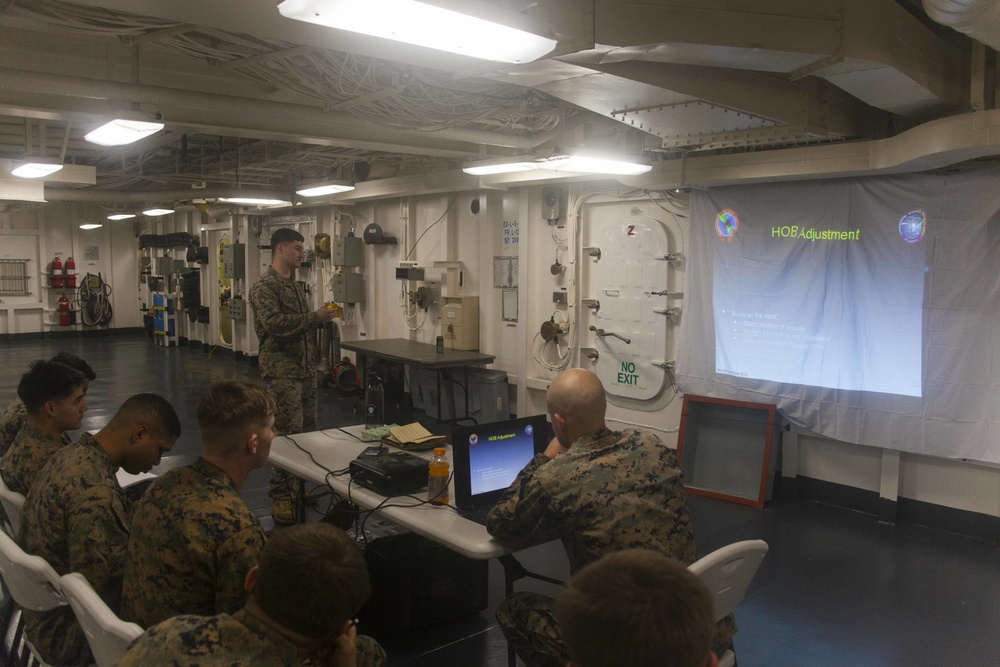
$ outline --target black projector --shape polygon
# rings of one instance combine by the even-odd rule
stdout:
[[[354,482],[385,496],[405,495],[426,487],[428,479],[428,461],[405,452],[394,452],[371,456],[362,456],[349,463],[349,472]]]

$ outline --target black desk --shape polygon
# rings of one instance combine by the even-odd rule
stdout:
[[[439,411],[444,411],[441,402],[441,375],[451,368],[462,368],[464,373],[465,387],[465,406],[464,417],[452,420],[438,420],[438,423],[475,420],[469,416],[469,388],[468,367],[493,363],[496,356],[475,351],[445,350],[441,353],[437,352],[436,346],[400,338],[375,340],[341,342],[339,347],[362,355],[361,372],[363,383],[367,383],[367,357],[398,362],[415,367],[427,368],[435,371]]]

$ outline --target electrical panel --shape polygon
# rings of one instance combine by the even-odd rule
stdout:
[[[464,297],[443,297],[443,303],[441,309],[442,324],[441,329],[446,349],[463,350],[479,350],[479,297]]]
[[[234,278],[239,279],[245,279],[246,273],[246,245],[242,243],[233,243],[231,245],[233,249],[233,266]]]
[[[232,297],[227,303],[227,314],[229,319],[235,321],[244,321],[246,315],[245,300],[240,297]]]
[[[339,303],[355,304],[364,302],[365,291],[363,275],[359,273],[341,273],[335,275],[332,280],[333,296],[333,301]]]
[[[223,246],[222,251],[223,275],[225,278],[238,279],[244,279],[246,274],[245,269],[246,246],[242,243],[233,243]]]
[[[228,278],[234,278],[234,256],[232,244],[227,244],[222,246],[221,256],[223,277]]]
[[[395,276],[397,280],[416,281],[423,281],[425,277],[425,269],[414,266],[399,265],[395,270]]]
[[[358,267],[362,265],[364,246],[363,240],[360,237],[349,236],[334,238],[332,252],[332,263],[337,266],[352,267]]]
[[[168,276],[172,274],[174,265],[173,262],[173,258],[169,256],[156,257],[156,275],[164,276]]]

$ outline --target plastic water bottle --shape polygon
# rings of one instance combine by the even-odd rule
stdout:
[[[374,370],[368,372],[365,395],[365,424],[366,428],[375,428],[384,426],[384,389],[381,381]]]
[[[445,454],[445,448],[439,447],[434,449],[434,454],[429,463],[428,492],[428,501],[434,504],[446,505],[449,504],[449,492],[448,483],[450,466]]]

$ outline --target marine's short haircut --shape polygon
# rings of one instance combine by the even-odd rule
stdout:
[[[712,596],[706,586],[680,563],[653,550],[634,549],[608,555],[579,570],[571,579],[556,601],[555,615],[565,644],[575,667],[704,667],[711,651],[715,628]]]
[[[77,388],[85,383],[86,379],[83,373],[76,369],[64,364],[45,360],[37,360],[30,365],[29,371],[23,374],[18,384],[17,391],[18,396],[24,404],[27,412],[31,414],[38,414],[47,401],[64,399],[72,394]]]
[[[66,352],[59,352],[48,361],[64,364],[79,371],[86,377],[88,381],[93,381],[97,377],[96,373],[86,361],[74,354]]]
[[[271,240],[271,250],[273,254],[279,244],[287,242],[304,242],[304,236],[296,230],[289,228],[279,228],[272,233]]]
[[[260,607],[269,617],[291,630],[311,639],[326,639],[357,613],[370,595],[370,582],[365,561],[355,542],[342,530],[326,523],[314,522],[282,529],[271,534],[261,554],[258,573],[252,594]]]
[[[269,418],[276,413],[277,407],[271,392],[263,386],[235,380],[220,380],[213,383],[202,396],[197,409],[197,418],[204,439],[208,442],[224,444],[229,439],[235,443],[249,429],[255,432],[260,431],[266,424]]]
[[[141,393],[132,396],[121,405],[111,421],[116,422],[125,420],[135,423],[141,423],[153,430],[159,430],[163,435],[176,439],[180,437],[181,431],[181,425],[177,413],[169,402],[161,396],[151,393]]]

